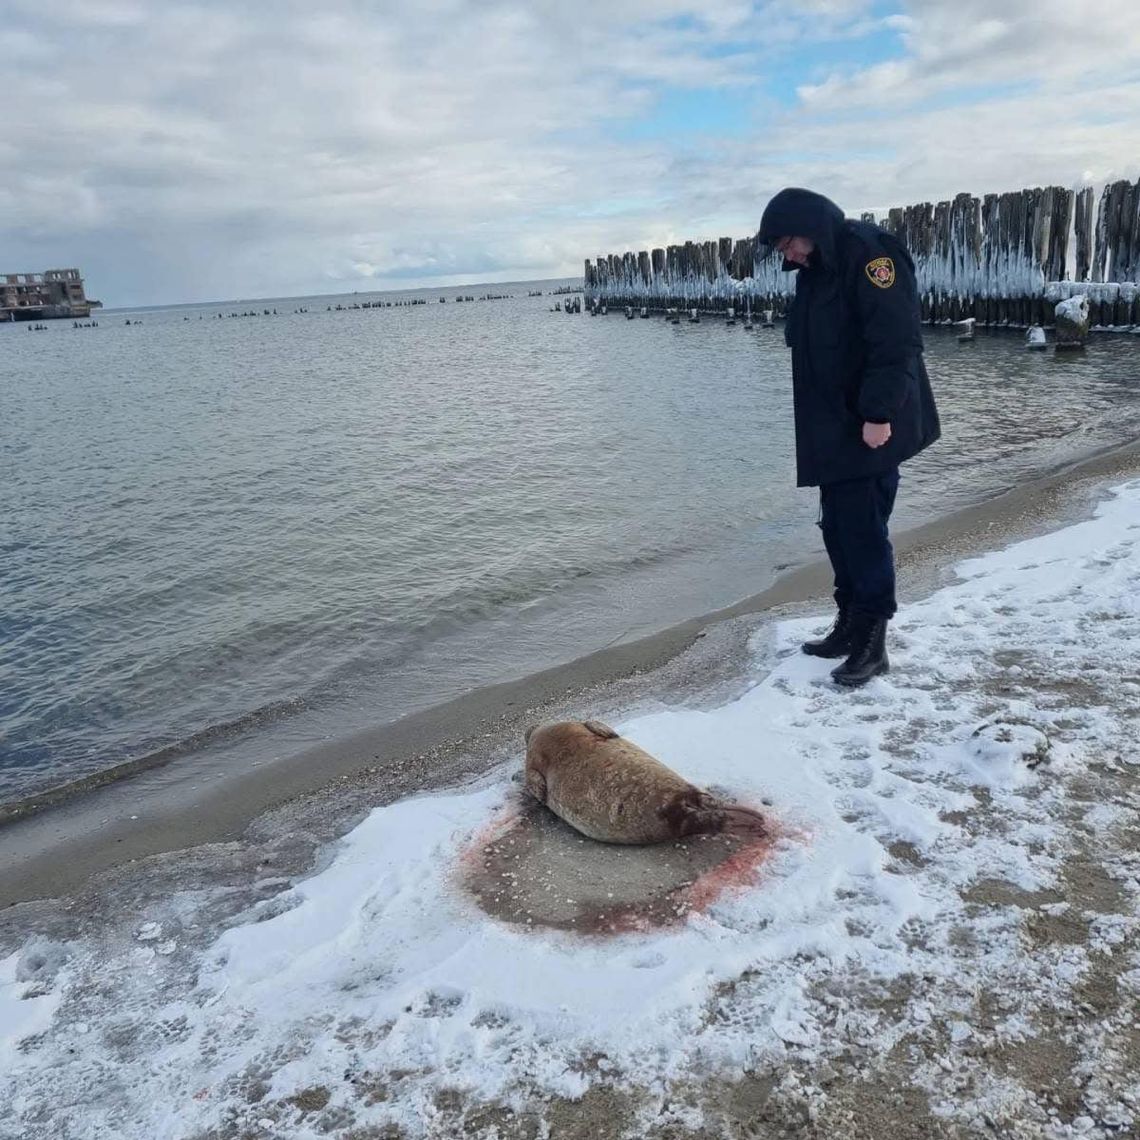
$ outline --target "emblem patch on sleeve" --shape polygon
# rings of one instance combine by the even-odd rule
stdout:
[[[895,269],[892,259],[884,256],[871,260],[865,267],[865,272],[873,284],[881,288],[889,288],[894,284],[896,277]]]

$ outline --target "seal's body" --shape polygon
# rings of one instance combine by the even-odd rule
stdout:
[[[636,745],[599,721],[561,722],[526,730],[525,789],[583,834],[600,841],[623,844],[653,844],[697,834],[715,834],[728,831],[743,835],[763,835],[766,831],[762,815],[749,809],[728,804],[697,788]]]

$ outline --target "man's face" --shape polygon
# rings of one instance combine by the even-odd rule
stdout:
[[[788,261],[799,266],[807,266],[811,255],[815,248],[815,244],[810,238],[799,236],[787,236],[779,239],[775,244],[775,249]]]

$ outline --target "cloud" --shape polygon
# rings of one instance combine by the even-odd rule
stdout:
[[[904,53],[898,58],[871,66],[838,68],[820,83],[802,85],[798,92],[809,109],[849,110],[854,106],[878,106],[895,110],[949,92],[970,92],[1014,84],[1039,86],[1048,97],[1063,97],[1077,87],[1109,85],[1124,76],[1140,80],[1140,8],[1131,0],[1110,0],[1095,10],[1063,0],[1007,0],[997,10],[990,0],[966,0],[953,4],[926,0],[912,5],[909,12],[888,17],[885,24],[899,32]]]
[[[114,304],[295,293],[367,286],[580,273],[582,257],[680,239],[749,233],[769,195],[786,183],[818,185],[851,210],[950,195],[1118,172],[1140,151],[1138,16],[1131,7],[1106,0],[1092,17],[1073,4],[1011,0],[998,15],[978,0],[912,3],[901,10],[859,0],[820,0],[797,7],[733,0],[713,6],[681,0],[581,1],[572,7],[497,0],[279,2],[270,6],[206,0],[171,5],[123,0],[98,5],[11,0],[0,42],[0,65],[21,109],[0,125],[0,243],[13,271],[79,263],[95,294]],[[739,106],[741,128],[667,117],[642,135],[625,128],[685,107],[691,92],[693,107]]]

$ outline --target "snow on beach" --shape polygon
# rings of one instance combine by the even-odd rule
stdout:
[[[958,565],[958,581],[902,611],[891,632],[892,673],[853,693],[835,689],[823,663],[796,651],[820,620],[785,620],[754,635],[775,640],[777,657],[738,698],[717,708],[659,707],[613,725],[696,783],[726,788],[744,802],[769,804],[782,836],[751,882],[667,928],[601,937],[521,927],[490,919],[460,884],[462,855],[519,792],[508,771],[468,788],[404,800],[375,810],[297,883],[265,876],[261,899],[219,929],[211,914],[223,889],[186,891],[67,936],[38,932],[0,965],[0,1136],[93,1138],[558,1136],[550,1121],[596,1111],[595,1135],[741,1135],[768,1110],[715,1091],[759,1081],[784,1122],[835,1127],[875,1112],[918,1115],[938,1125],[979,1131],[1000,1123],[1012,1136],[1125,1135],[1140,1127],[1135,1061],[1140,1052],[1140,849],[1136,846],[1140,635],[1140,479],[1114,489],[1090,520]],[[875,1077],[888,1064],[904,1066],[918,1099],[888,1103]],[[871,1091],[862,1108],[851,1100],[855,1080]]]

